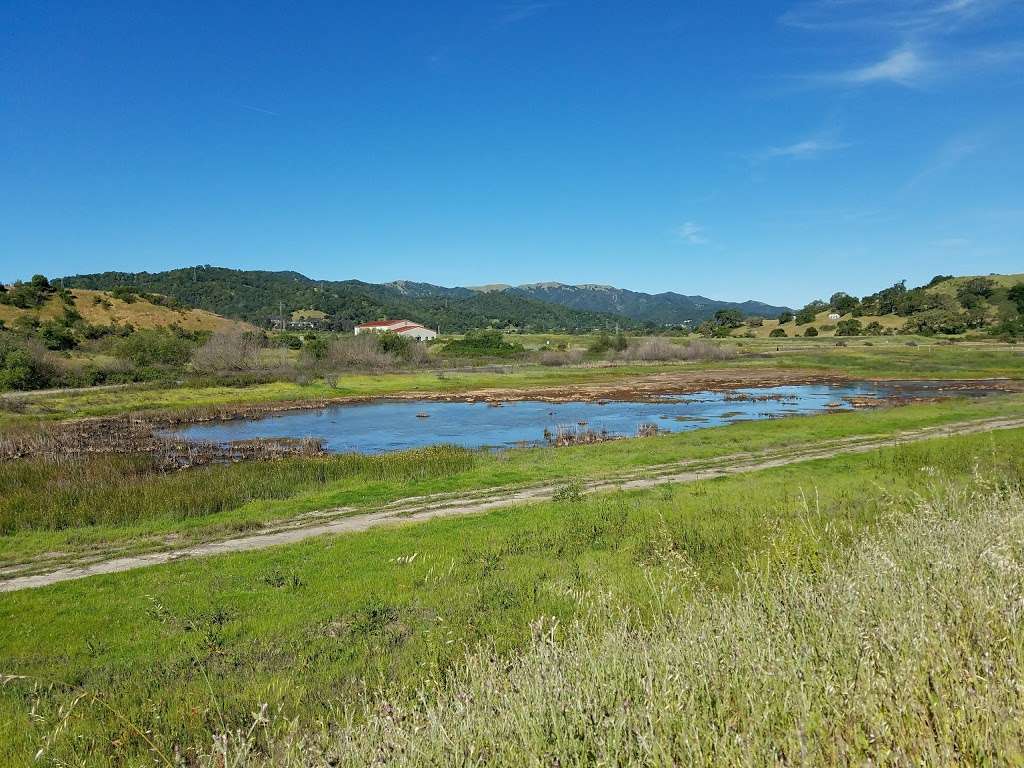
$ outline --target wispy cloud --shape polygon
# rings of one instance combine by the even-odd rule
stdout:
[[[695,222],[689,221],[677,228],[677,233],[681,239],[691,245],[703,245],[709,242],[703,228]]]
[[[846,30],[858,28],[905,34],[944,34],[952,32],[968,24],[981,22],[1014,3],[1016,0],[810,0],[797,4],[779,18],[784,25],[813,30]]]
[[[255,106],[242,103],[236,103],[237,106],[243,109],[262,114],[273,116],[279,116],[279,113],[274,111]]]
[[[500,13],[497,23],[501,26],[515,24],[524,21],[539,15],[554,7],[555,3],[543,2],[521,2],[504,5],[500,9]]]
[[[1006,12],[1021,11],[1019,0],[812,0],[799,4],[779,18],[783,24],[808,30],[848,32],[859,29],[873,41],[889,39],[889,50],[878,58],[833,71],[814,73],[803,78],[813,84],[852,87],[886,84],[915,87],[977,71],[998,68],[1024,59],[1024,42],[1016,41],[995,45],[964,44],[964,33],[971,26],[992,26],[1006,21]]]
[[[770,147],[754,155],[753,160],[767,160],[775,158],[812,159],[826,153],[847,148],[852,144],[828,137],[821,136],[804,139],[787,145]]]
[[[1024,60],[1024,43],[1009,44],[964,50],[947,49],[943,54],[931,53],[921,44],[905,44],[873,62],[838,71],[809,75],[805,79],[812,84],[857,87],[888,83],[913,88],[978,72],[997,69]]]
[[[946,142],[928,161],[923,168],[910,179],[903,187],[904,192],[911,191],[926,181],[942,175],[954,169],[964,161],[984,148],[985,142],[980,136],[958,136]]]
[[[886,81],[904,85],[911,85],[927,75],[931,68],[929,62],[917,51],[910,47],[905,47],[891,53],[884,58],[876,62],[832,75],[835,80],[852,85],[861,85]]]

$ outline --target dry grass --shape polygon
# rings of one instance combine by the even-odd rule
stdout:
[[[584,359],[584,351],[580,349],[568,349],[566,350],[545,350],[540,353],[538,357],[538,362],[542,365],[551,367],[555,367],[573,365],[578,365]]]
[[[335,338],[329,343],[326,356],[315,364],[317,368],[332,371],[350,369],[376,371],[392,370],[406,367],[421,367],[429,364],[431,359],[425,345],[421,343],[411,342],[400,355],[382,350],[378,340],[373,334],[361,334],[356,336],[344,336]]]
[[[136,328],[152,328],[176,325],[191,331],[229,331],[254,330],[253,326],[198,309],[175,309],[153,304],[142,299],[127,303],[105,292],[82,289],[72,289],[76,309],[86,322],[95,325],[130,324]],[[43,306],[37,309],[25,310],[7,305],[0,305],[0,318],[10,327],[18,316],[28,315],[35,316],[44,321],[58,317],[63,312],[63,306],[59,298],[53,297]]]
[[[684,344],[677,344],[662,338],[654,337],[631,343],[629,347],[618,355],[618,359],[634,362],[726,360],[735,358],[737,354],[733,348],[699,340],[692,340]]]
[[[192,354],[192,368],[199,373],[251,371],[261,368],[263,344],[259,335],[240,331],[223,331],[212,334],[208,340]]]
[[[358,707],[341,705],[319,732],[302,731],[259,710],[248,728],[219,735],[200,761],[206,766],[463,765],[513,766],[620,765],[1011,765],[1024,761],[1024,685],[1024,501],[1019,490],[978,484],[969,490],[947,490],[888,521],[836,560],[809,566],[758,569],[744,576],[739,589],[730,595],[705,589],[687,560],[665,539],[648,582],[658,608],[647,618],[600,596],[579,599],[590,606],[583,619],[564,629],[549,621],[537,621],[531,647],[511,659],[484,648],[470,654],[457,671],[425,685],[416,697],[369,696]]]

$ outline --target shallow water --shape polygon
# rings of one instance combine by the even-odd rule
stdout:
[[[654,424],[661,430],[676,432],[719,426],[737,421],[766,419],[852,408],[846,397],[886,397],[898,392],[902,396],[943,396],[936,384],[920,383],[898,387],[871,383],[854,383],[839,386],[823,385],[784,386],[669,395],[659,402],[628,402],[624,401],[551,403],[538,401],[507,402],[498,407],[482,403],[419,401],[382,401],[285,412],[256,419],[194,425],[175,431],[178,436],[197,441],[225,442],[261,438],[321,438],[327,451],[336,452],[381,453],[444,443],[474,448],[545,444],[545,430],[552,434],[563,428],[604,432],[616,436],[633,436],[642,424]]]

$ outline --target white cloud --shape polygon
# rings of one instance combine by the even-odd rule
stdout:
[[[704,229],[698,224],[689,220],[679,227],[677,231],[678,235],[687,243],[693,245],[700,245],[707,244],[709,241],[704,233]]]
[[[888,83],[911,87],[976,71],[996,68],[1024,59],[1024,42],[1012,41],[999,45],[962,44],[961,40],[970,27],[1007,25],[1009,14],[1023,15],[1024,5],[1018,0],[810,0],[797,5],[780,18],[781,23],[813,31],[860,31],[870,43],[889,41],[890,51],[877,60],[835,71],[813,74],[806,78],[809,82],[854,87]]]
[[[825,137],[817,137],[807,139],[783,146],[771,147],[756,155],[755,159],[763,160],[777,158],[811,159],[827,152],[840,150],[852,146],[848,143]]]
[[[931,66],[917,51],[909,47],[905,47],[890,54],[878,62],[836,74],[835,79],[853,85],[859,85],[886,81],[906,85],[911,85],[928,74]]]

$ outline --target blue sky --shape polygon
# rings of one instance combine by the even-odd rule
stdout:
[[[5,0],[0,6],[0,280],[103,270],[155,270],[201,263],[243,268],[294,269],[314,277],[382,281],[404,278],[450,285],[554,280],[795,304],[842,289],[861,295],[903,278],[920,283],[937,273],[1024,272],[1024,2],[1007,0],[836,0],[706,3],[624,1],[223,3]]]

